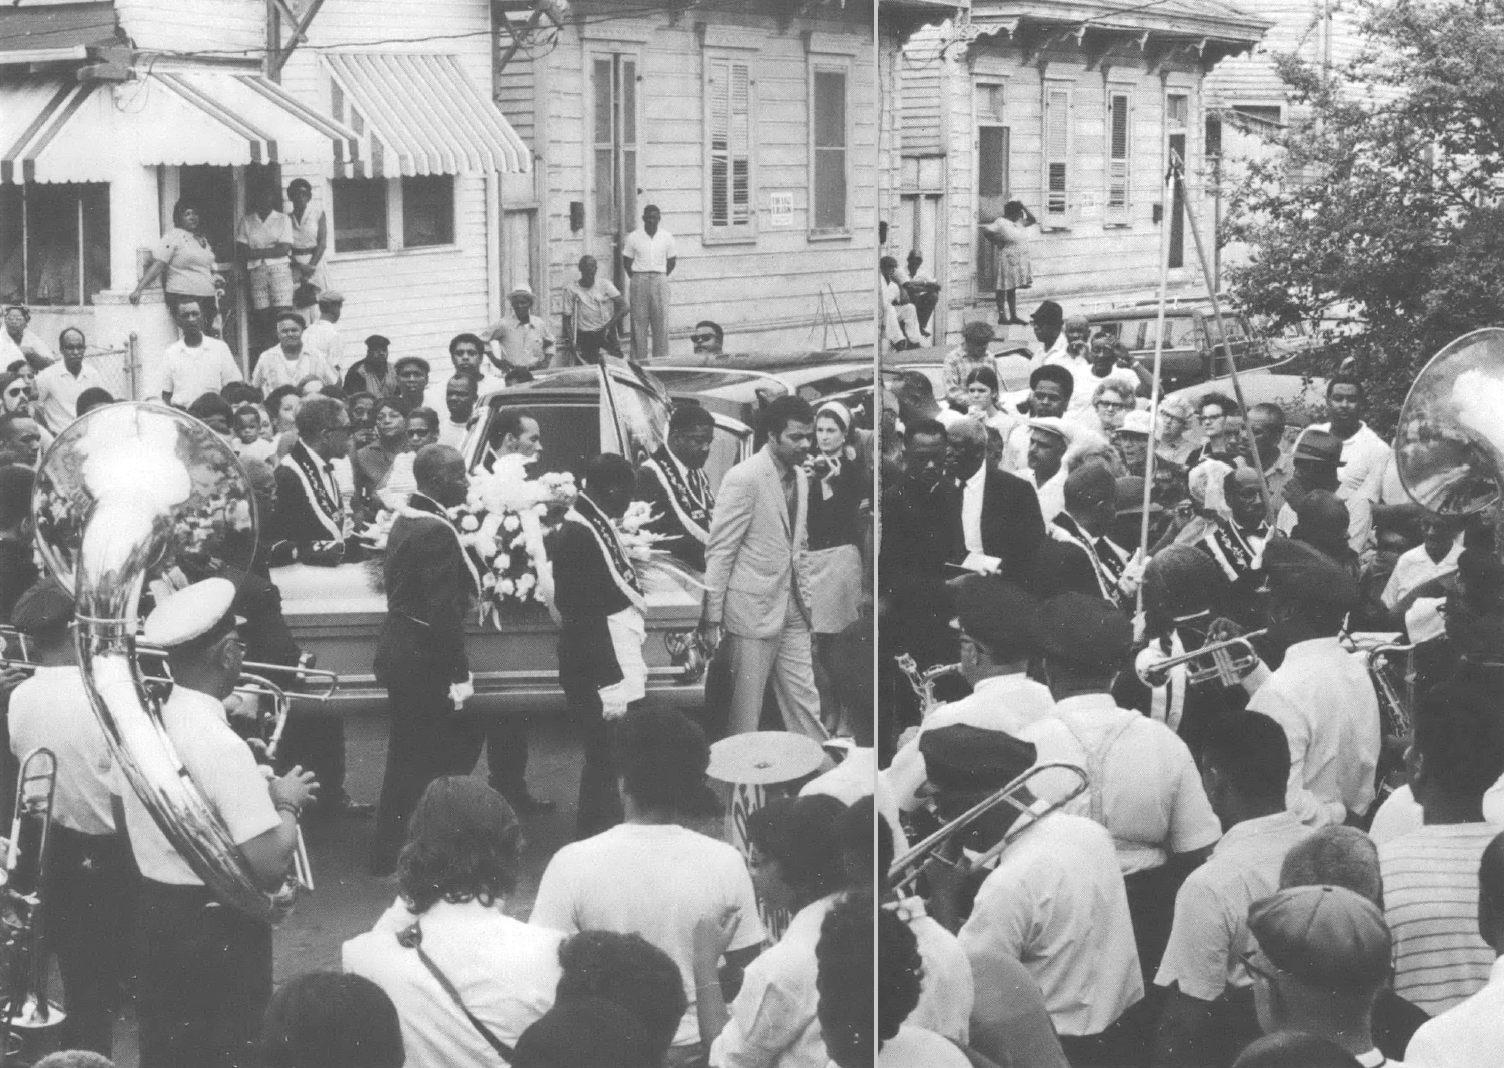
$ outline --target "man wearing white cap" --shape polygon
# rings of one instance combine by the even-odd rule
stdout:
[[[538,371],[550,365],[554,352],[554,341],[546,323],[532,315],[535,294],[525,281],[513,287],[509,295],[510,311],[483,332],[482,337],[489,347],[490,359],[504,376],[514,370]]]
[[[629,289],[632,353],[633,358],[640,362],[647,358],[649,330],[652,335],[652,358],[661,359],[668,355],[667,315],[670,298],[669,277],[676,267],[677,255],[674,236],[660,225],[661,213],[656,205],[649,204],[644,208],[641,227],[628,234],[622,249],[623,265],[630,282]]]
[[[332,288],[318,292],[317,302],[320,317],[309,324],[303,334],[303,342],[306,347],[321,352],[329,365],[335,369],[342,378],[347,374],[355,361],[345,359],[341,333],[337,325],[342,315],[344,295]]]
[[[216,900],[188,860],[179,853],[123,775],[117,785],[132,850],[142,878],[139,920],[141,938],[139,1018],[141,1068],[252,1064],[261,1021],[272,990],[272,927]],[[248,747],[229,727],[223,703],[239,677],[244,651],[231,609],[236,587],[226,578],[210,578],[194,584],[163,600],[146,620],[142,640],[166,649],[174,687],[160,714],[164,730],[190,781],[223,821],[252,877],[268,893],[282,886],[296,849],[299,813],[319,789],[313,775],[299,767],[267,781]]]
[[[1030,436],[1027,456],[1028,466],[1037,494],[1043,522],[1048,526],[1065,508],[1064,488],[1068,472],[1063,460],[1076,436],[1077,428],[1073,423],[1058,417],[1043,417],[1027,420]]]

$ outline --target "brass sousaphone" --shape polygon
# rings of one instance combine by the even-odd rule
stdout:
[[[262,891],[221,817],[183,769],[137,663],[135,642],[143,586],[186,561],[245,571],[255,549],[256,507],[250,483],[229,447],[202,422],[164,405],[125,401],[93,410],[64,429],[40,462],[33,501],[37,545],[50,574],[75,596],[76,642],[85,686],[114,759],[166,838],[220,901],[251,917],[275,923],[288,914],[297,893],[291,881],[273,895]]]

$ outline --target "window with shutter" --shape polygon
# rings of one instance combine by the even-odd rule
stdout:
[[[709,223],[712,228],[725,230],[750,227],[752,220],[751,160],[750,72],[747,64],[713,59],[708,65],[708,121]]]
[[[1065,217],[1068,208],[1069,132],[1070,91],[1066,89],[1048,89],[1046,93],[1044,121],[1044,143],[1046,170],[1046,211],[1048,216]]]
[[[847,78],[845,71],[816,70],[812,80],[811,116],[813,159],[813,228],[817,231],[843,230],[848,227],[847,128],[846,110]]]
[[[1129,216],[1130,157],[1129,152],[1129,96],[1125,93],[1110,93],[1108,103],[1108,138],[1109,142],[1106,205],[1109,219],[1116,221],[1126,221]]]

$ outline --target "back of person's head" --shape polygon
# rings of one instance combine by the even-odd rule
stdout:
[[[14,528],[30,515],[35,473],[31,468],[17,464],[0,465],[0,530]]]
[[[288,980],[273,994],[265,1014],[261,1037],[262,1054],[266,1068],[401,1068],[405,1060],[401,1029],[396,1008],[387,994],[373,982],[359,975],[325,971],[308,973]]]
[[[1452,798],[1477,801],[1504,773],[1504,694],[1500,690],[1493,670],[1465,665],[1457,674],[1422,694],[1414,718],[1414,751],[1430,790]]]
[[[880,1032],[884,1041],[896,1034],[899,1025],[918,1003],[917,970],[911,995],[902,969],[918,960],[913,934],[906,931],[912,959],[904,954],[904,941],[882,919],[885,910],[876,910],[879,936],[874,940],[874,899],[868,894],[854,893],[837,902],[824,918],[816,948],[817,1014],[829,1056],[839,1068],[872,1065],[878,1046],[873,1033],[874,1005],[873,971],[878,967],[877,1003],[881,1014]],[[899,983],[885,983],[890,968],[895,968]]]
[[[105,388],[94,386],[81,391],[77,399],[75,409],[76,415],[80,417],[95,408],[113,403],[115,398]],[[218,396],[214,394],[206,394],[206,396]]]
[[[628,1010],[605,998],[584,998],[558,1002],[523,1032],[516,1044],[511,1068],[661,1068],[663,1060],[640,1021]]]
[[[1485,848],[1480,862],[1479,879],[1479,934],[1498,952],[1504,955],[1504,832],[1493,838]]]
[[[1217,773],[1227,778],[1239,794],[1251,801],[1282,805],[1289,777],[1290,755],[1285,731],[1273,718],[1256,712],[1246,711],[1218,716],[1208,730],[1202,754],[1203,768],[1216,768]]]
[[[296,413],[295,424],[300,438],[311,439],[328,430],[340,425],[347,417],[342,402],[320,394],[304,399]]]
[[[637,805],[650,810],[673,812],[701,803],[706,791],[705,777],[709,762],[709,747],[703,729],[679,711],[661,708],[630,709],[618,722],[613,748],[623,790]]]
[[[750,814],[747,821],[747,838],[760,854],[777,862],[783,880],[808,902],[836,891],[843,885],[844,877],[838,834],[839,823],[846,806],[828,795],[812,795],[807,797],[776,799]]]
[[[878,1013],[879,1039],[884,1042],[892,1038],[917,1005],[921,994],[922,974],[922,960],[913,931],[897,914],[887,909],[878,909],[876,914],[877,932]],[[871,898],[863,897],[866,907],[857,912],[855,918],[870,917]]]
[[[621,489],[631,490],[635,484],[635,470],[630,462],[619,454],[607,452],[600,454],[588,461],[584,471],[583,484],[586,491],[595,494],[602,494]]]
[[[488,906],[512,893],[518,878],[521,831],[518,819],[506,800],[482,781],[468,776],[447,776],[434,780],[425,790],[410,820],[407,840],[398,860],[398,879],[401,893],[413,912],[421,913],[440,900],[456,903],[475,901]]]
[[[584,931],[566,940],[558,949],[562,974],[556,990],[557,1001],[598,997],[614,1002],[632,1013],[642,1024],[652,1045],[666,1055],[688,1004],[678,966],[668,954],[639,935],[605,931]]]
[[[238,381],[225,384],[219,392],[222,397],[232,405],[251,404],[260,404],[264,397],[259,389],[243,381]]]
[[[234,411],[228,401],[218,394],[212,393],[204,393],[194,400],[187,409],[189,415],[202,421],[218,416],[229,422],[233,417]],[[80,403],[84,400],[81,394]]]
[[[800,397],[789,395],[774,398],[763,411],[764,426],[768,435],[775,438],[781,436],[790,423],[800,423],[814,425],[815,413],[809,402]]]
[[[1376,844],[1369,836],[1357,828],[1346,826],[1332,826],[1319,829],[1289,849],[1281,866],[1279,889],[1303,886],[1333,885],[1348,889],[1382,907],[1382,880]]]
[[[903,400],[913,404],[923,404],[934,399],[934,386],[928,376],[916,369],[902,372],[893,388],[894,392]]]
[[[1234,1063],[1233,1068],[1361,1068],[1361,1062],[1333,1040],[1306,1032],[1283,1031],[1261,1037],[1245,1048]]]

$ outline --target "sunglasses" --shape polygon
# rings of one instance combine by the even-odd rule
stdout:
[[[690,336],[690,340],[694,343],[712,343],[715,339],[715,334],[695,334]]]
[[[9,389],[5,391],[4,396],[8,398],[19,398],[25,396],[25,391],[24,386],[20,388]]]
[[[407,435],[409,438],[418,439],[424,438],[428,436],[430,432],[426,430],[408,430]]]

